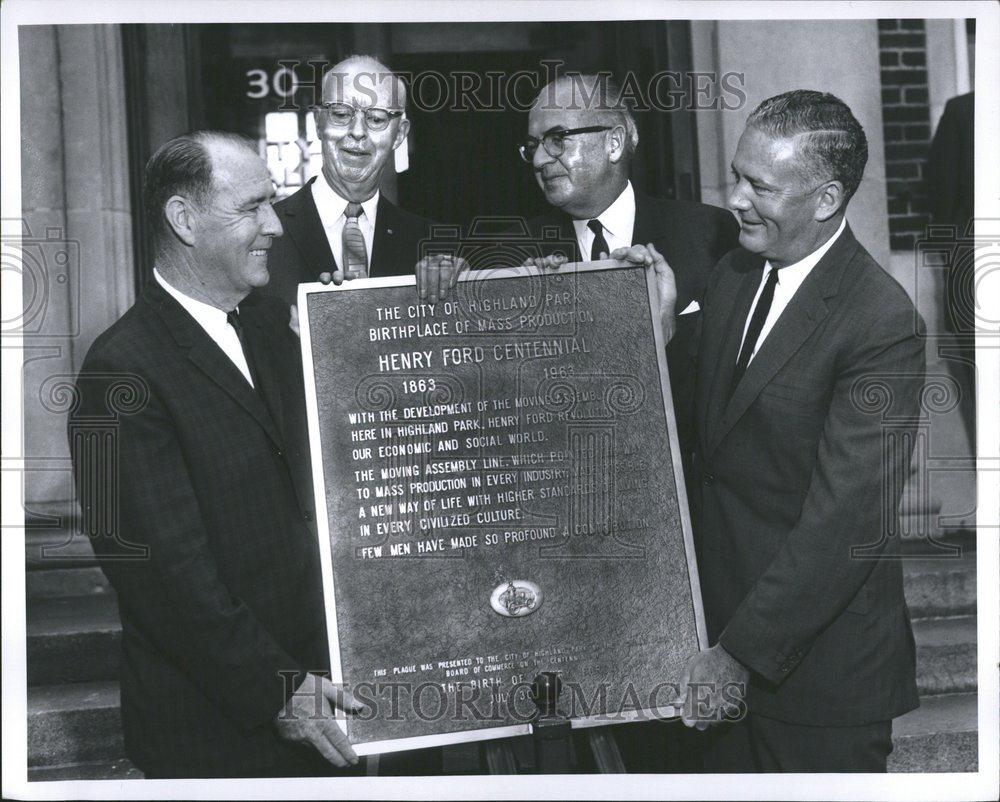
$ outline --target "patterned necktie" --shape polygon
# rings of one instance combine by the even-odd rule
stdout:
[[[603,234],[603,227],[599,220],[593,219],[586,224],[594,234],[594,239],[592,245],[590,259],[592,261],[597,261],[601,259],[600,254],[604,253],[610,255],[610,249],[606,240]]]
[[[345,274],[349,274],[354,278],[368,278],[368,257],[364,237],[359,227],[358,216],[365,213],[360,203],[347,203],[344,214],[346,219],[342,234],[343,254],[343,266]]]

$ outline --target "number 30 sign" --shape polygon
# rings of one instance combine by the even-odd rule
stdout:
[[[257,68],[247,70],[246,75],[248,82],[246,96],[251,99],[265,99],[273,92],[277,97],[286,98],[294,95],[299,85],[297,77],[292,69],[282,66],[270,76],[266,70]]]

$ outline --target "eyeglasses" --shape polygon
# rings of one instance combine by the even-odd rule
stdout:
[[[563,154],[565,147],[565,139],[570,136],[578,134],[593,133],[610,130],[612,126],[588,126],[579,128],[553,131],[544,135],[541,141],[533,137],[528,137],[518,148],[521,158],[528,163],[532,163],[535,154],[540,144],[549,156],[556,158]]]
[[[362,112],[366,126],[369,130],[376,131],[384,130],[393,118],[402,116],[404,112],[400,110],[390,110],[377,107],[360,108],[344,103],[324,103],[313,107],[313,110],[322,113],[330,124],[339,128],[346,128],[352,124],[355,116],[358,112]]]

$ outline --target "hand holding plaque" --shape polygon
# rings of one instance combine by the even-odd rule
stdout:
[[[541,256],[527,257],[521,266],[524,267],[535,267],[539,269],[548,269],[553,270],[557,269],[567,262],[568,258],[562,253],[556,253],[546,256]]]
[[[358,757],[352,748],[345,733],[334,720],[334,708],[357,713],[362,709],[350,692],[334,685],[325,677],[308,673],[274,721],[281,738],[292,742],[311,745],[330,763],[341,768],[358,763]]]
[[[420,300],[426,300],[433,304],[440,300],[447,300],[449,290],[454,289],[462,273],[468,269],[468,265],[462,257],[446,253],[428,255],[419,260],[415,268],[417,292]]]
[[[651,243],[647,245],[634,245],[628,248],[619,248],[612,252],[611,257],[613,259],[651,268],[655,275],[655,284],[659,299],[659,318],[665,344],[670,342],[676,329],[675,311],[677,296],[676,280],[672,270],[664,258]]]
[[[662,256],[651,243],[647,245],[634,245],[628,248],[618,248],[609,255],[611,259],[644,266],[653,270],[656,279],[655,283],[659,300],[659,317],[665,343],[669,343],[676,329],[675,312],[677,296],[676,280],[672,270]],[[527,258],[522,266],[531,266],[544,270],[557,270],[568,261],[561,252],[548,256]]]
[[[714,723],[737,720],[742,717],[749,676],[747,668],[726,651],[720,644],[706,650],[695,652],[688,659],[680,685],[680,692],[672,703],[678,708],[683,710],[682,719],[685,726],[704,730]]]

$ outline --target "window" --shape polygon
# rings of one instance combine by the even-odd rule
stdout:
[[[277,198],[287,197],[302,186],[312,177],[320,173],[322,164],[321,147],[317,134],[313,115],[307,111],[276,111],[265,114],[265,137],[260,143],[261,154],[265,159],[277,188]]]

